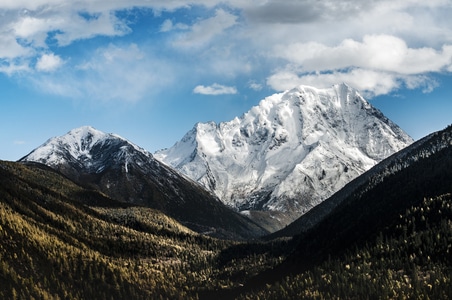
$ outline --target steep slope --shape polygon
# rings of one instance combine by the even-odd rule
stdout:
[[[241,299],[262,299],[337,298],[341,299],[384,298],[415,298],[448,299],[452,296],[451,282],[452,218],[452,125],[444,130],[430,135],[384,161],[346,186],[347,194],[319,219],[311,216],[328,205],[342,190],[303,216],[299,220],[307,219],[313,222],[301,223],[298,233],[293,239],[297,246],[282,264],[271,270],[260,274],[248,282],[245,287],[230,292],[235,295],[246,293]],[[283,232],[296,233],[290,224]]]
[[[199,292],[214,291],[243,284],[246,279],[280,262],[288,246],[283,243],[260,243],[251,245],[252,251],[245,252],[235,249],[249,246],[247,242],[221,240],[198,234],[157,210],[116,201],[101,193],[81,187],[51,168],[39,163],[20,163],[0,161],[0,299],[198,299]]]
[[[309,263],[306,256],[302,265],[291,260],[291,265],[297,267],[283,273],[279,270],[271,270],[272,274],[279,273],[277,282],[243,289],[234,294],[238,295],[242,291],[242,296],[234,299],[450,299],[452,295],[452,275],[451,271],[452,261],[452,194],[446,194],[427,198],[405,209],[385,228],[375,232],[360,243],[345,246],[340,254],[333,252],[321,262]],[[296,253],[312,255],[314,253],[298,252]],[[260,278],[259,282],[266,282]]]
[[[153,298],[153,293],[162,293],[171,298],[171,292],[174,296],[178,288],[160,276],[159,266],[164,266],[169,258],[180,256],[185,251],[195,257],[200,256],[197,250],[190,252],[191,242],[187,239],[198,235],[157,210],[120,203],[98,192],[84,189],[52,169],[41,164],[28,163],[24,164],[0,161],[0,286],[0,299],[50,299],[63,298],[86,299],[124,298],[143,299]],[[134,267],[129,263],[132,257],[136,258]],[[137,272],[138,265],[140,269],[146,267],[146,272]],[[148,258],[155,258],[152,265]],[[165,270],[169,273],[172,268]]]
[[[101,191],[112,198],[124,202],[146,206],[158,209],[195,230],[213,235],[232,238],[237,237],[245,238],[264,234],[264,230],[246,218],[234,212],[225,206],[217,199],[196,183],[182,176],[172,169],[158,162],[149,152],[114,134],[107,134],[90,127],[86,126],[72,130],[65,135],[51,139],[20,160],[22,162],[37,162],[47,165],[60,172],[81,185]]]
[[[323,90],[305,86],[301,86],[286,92],[267,97],[241,117],[225,123],[199,123],[178,142],[172,147],[155,153],[155,157],[168,164],[200,183],[218,196],[224,203],[257,219],[262,214],[254,211],[266,211],[278,222],[268,225],[274,229],[282,227],[306,212],[337,191],[348,182],[364,172],[386,157],[410,144],[413,140],[397,126],[360,96],[358,92],[344,84]]]
[[[452,192],[452,175],[448,176],[451,172],[448,168],[452,159],[446,155],[452,151],[452,125],[444,130],[430,134],[402,150],[394,154],[349,183],[345,187],[304,215],[283,229],[270,235],[269,238],[285,236],[292,236],[307,231],[316,225],[337,209],[346,206],[346,203],[361,201],[363,207],[366,197],[379,198],[383,192],[385,199],[381,199],[381,203],[388,204],[388,213],[394,213],[389,209],[394,207],[390,199],[397,203],[396,199],[404,191],[411,193],[418,201],[424,196],[432,196]],[[390,180],[394,185],[389,189],[389,183],[382,183]],[[436,175],[441,179],[436,183],[433,179]],[[425,171],[429,165],[427,174],[419,174]],[[401,177],[400,182],[393,179]],[[419,170],[421,163],[423,170]]]

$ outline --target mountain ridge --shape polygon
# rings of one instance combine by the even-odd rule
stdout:
[[[194,230],[228,238],[248,238],[266,234],[264,230],[250,220],[226,207],[218,199],[192,180],[156,160],[151,153],[139,147],[118,135],[104,133],[89,126],[84,126],[72,130],[62,136],[52,138],[18,161],[23,162],[33,162],[42,163],[60,172],[80,185],[101,191],[112,198],[123,202],[155,208],[169,215]]]
[[[452,206],[452,125],[444,130],[431,134],[394,155],[398,163],[390,164],[391,157],[381,162],[381,167],[369,186],[355,192],[347,192],[351,198],[342,202],[316,225],[290,238],[278,238],[271,241],[224,241],[198,234],[158,210],[117,201],[96,190],[84,188],[54,169],[40,163],[30,162],[0,162],[0,285],[0,298],[122,298],[145,299],[162,297],[167,298],[208,299],[258,299],[339,298],[350,299],[373,298],[415,298],[448,299],[452,294],[451,284]],[[327,200],[300,218],[305,218],[319,207],[327,204]],[[131,164],[128,171],[131,176],[135,169]]]
[[[299,86],[291,90],[267,97],[239,118],[217,124],[213,122],[198,123],[178,142],[173,147],[153,153],[156,158],[180,171],[201,184],[216,195],[226,204],[254,218],[259,214],[269,214],[263,218],[276,220],[270,227],[281,228],[297,218],[344,186],[348,182],[386,157],[413,142],[406,133],[365,100],[357,91],[344,84],[340,84],[328,89],[318,89],[306,86]]]
[[[395,153],[350,182],[340,190],[307,213],[283,229],[268,236],[269,239],[284,236],[293,236],[309,230],[314,227],[345,201],[351,197],[358,197],[380,184],[390,175],[396,174],[400,172],[421,160],[426,159],[447,148],[452,145],[452,126],[449,126],[443,130],[432,133],[424,137],[410,145],[400,151]]]

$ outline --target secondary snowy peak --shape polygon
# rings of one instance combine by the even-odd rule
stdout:
[[[373,107],[355,90],[343,83],[327,89],[319,89],[307,86],[300,86],[288,91],[267,97],[242,116],[231,121],[218,124],[213,123],[199,123],[178,142],[173,147],[154,153],[155,157],[174,167],[211,190],[225,203],[239,210],[259,210],[282,211],[294,218],[305,212],[341,188],[348,182],[391,154],[412,143],[412,139],[378,110]]]
[[[72,130],[62,136],[52,138],[20,160],[23,161],[32,161],[42,163],[52,167],[68,164],[76,165],[85,171],[98,173],[103,170],[109,164],[113,161],[126,163],[135,151],[146,157],[152,158],[152,154],[121,137],[115,134],[105,133],[90,126],[84,126]]]
[[[39,162],[51,167],[82,186],[102,192],[112,198],[126,203],[154,208],[159,210],[181,222],[196,231],[219,237],[236,238],[246,238],[264,235],[268,232],[250,220],[227,207],[197,183],[155,159],[152,154],[117,135],[104,133],[91,127],[85,126],[70,131],[62,136],[52,138],[19,161],[24,162]]]

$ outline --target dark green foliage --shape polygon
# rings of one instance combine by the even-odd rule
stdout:
[[[414,162],[407,167],[395,163],[384,176],[375,177],[372,184],[359,187],[343,201],[321,222],[307,231],[293,238],[278,239],[266,242],[221,240],[198,234],[158,210],[119,202],[100,192],[83,188],[45,166],[0,162],[0,299],[281,299],[447,299],[452,297],[452,154],[449,129],[448,146],[418,153]],[[436,135],[437,140],[444,141],[445,133]]]
[[[450,193],[439,197],[425,199],[419,205],[411,207],[401,214],[395,224],[380,231],[374,239],[356,246],[348,248],[342,255],[336,256],[297,274],[289,274],[278,281],[242,295],[241,299],[400,299],[449,299],[452,295],[452,197]]]
[[[282,230],[271,235],[269,237],[292,236],[307,231],[320,221],[324,222],[325,218],[332,213],[337,215],[346,214],[352,218],[360,217],[364,222],[379,226],[373,222],[380,222],[379,217],[371,219],[367,218],[373,216],[376,209],[380,212],[384,211],[397,214],[398,209],[403,209],[413,201],[421,201],[424,196],[435,195],[450,192],[452,188],[451,148],[452,142],[452,127],[448,126],[445,130],[431,134],[388,158],[351,182],[327,200],[321,203]]]
[[[118,202],[96,191],[84,189],[48,168],[38,164],[27,165],[0,161],[0,299],[53,299],[57,298],[74,299],[175,299],[198,298],[198,294],[211,290],[219,290],[237,287],[260,271],[273,267],[283,260],[285,248],[277,242],[255,244],[263,249],[257,254],[251,251],[234,259],[227,253],[236,253],[228,247],[235,249],[244,243],[216,239],[198,234],[157,210]],[[241,274],[232,281],[229,274]]]
[[[403,153],[377,167],[365,180],[357,180],[362,183],[344,193],[345,196],[329,214],[315,226],[297,236],[298,245],[290,256],[279,266],[270,272],[262,273],[260,277],[268,286],[250,284],[248,289],[256,291],[263,298],[356,298],[448,298],[452,296],[450,285],[451,276],[452,218],[451,210],[452,174],[452,126],[445,130],[434,134]],[[328,205],[328,199],[323,206]]]

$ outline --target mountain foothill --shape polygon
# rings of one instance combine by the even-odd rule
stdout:
[[[199,123],[172,147],[152,154],[124,138],[86,126],[74,129],[62,136],[52,138],[15,163],[0,160],[0,299],[341,299],[391,299],[398,298],[447,299],[452,297],[452,126],[415,141],[362,97],[359,92],[342,83],[327,89],[302,86],[266,98],[241,116],[224,123]]]

